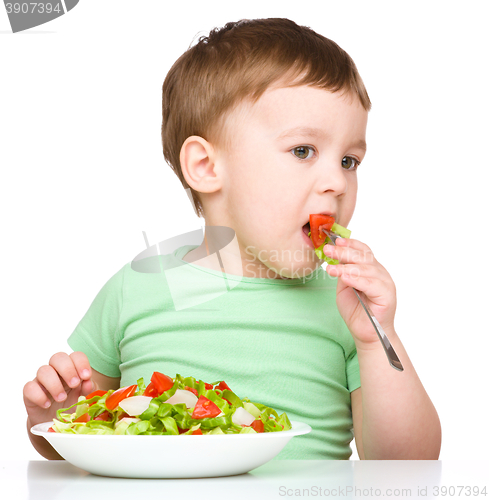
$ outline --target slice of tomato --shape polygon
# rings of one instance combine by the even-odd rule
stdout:
[[[96,396],[101,396],[105,395],[108,391],[101,390],[97,390],[86,396],[86,398],[87,400],[92,398]]]
[[[92,420],[109,421],[111,420],[111,414],[107,411],[106,410]]]
[[[90,420],[90,415],[88,413],[84,413],[86,414],[83,414],[74,420],[74,422],[89,422]]]
[[[311,237],[315,248],[319,247],[324,243],[326,236],[322,231],[323,228],[330,231],[335,221],[334,217],[326,215],[318,214],[310,214],[310,225]]]
[[[194,419],[211,418],[215,417],[221,413],[220,408],[214,403],[205,397],[201,395],[195,406],[192,414],[192,418]]]
[[[198,396],[198,391],[195,389],[188,387],[190,386],[185,386],[185,388],[184,389],[189,391],[193,393],[196,396]]]
[[[97,390],[93,392],[86,396],[87,401],[88,400],[96,396],[101,396],[105,395],[108,391],[101,390]],[[91,406],[96,403],[94,402],[93,402],[88,405]]]
[[[114,410],[119,404],[122,400],[127,398],[133,396],[136,391],[138,387],[137,385],[131,385],[133,386],[124,387],[117,390],[110,395],[107,399],[105,404],[108,410]]]
[[[158,397],[158,393],[154,386],[152,382],[150,382],[146,388],[143,395],[146,396],[154,398]]]
[[[211,390],[213,389],[213,385],[211,384],[205,383],[204,381],[205,389],[207,390]]]
[[[251,426],[257,433],[261,433],[265,432],[264,429],[264,423],[259,419],[255,419],[251,425]]]
[[[151,381],[158,394],[158,396],[170,389],[174,384],[172,379],[166,375],[155,371],[151,377]]]
[[[53,427],[50,427],[48,430],[48,432],[56,432]]]
[[[203,435],[202,431],[200,429],[200,428],[192,432],[192,435]]]
[[[228,385],[227,385],[225,381],[221,381],[216,387],[218,389],[222,391],[227,390],[228,390],[232,392]]]

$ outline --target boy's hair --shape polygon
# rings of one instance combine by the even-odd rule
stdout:
[[[351,57],[334,42],[316,33],[308,27],[299,26],[289,19],[268,19],[243,20],[226,24],[223,28],[214,28],[207,36],[203,36],[180,57],[171,68],[163,84],[162,103],[163,118],[162,125],[162,137],[164,157],[176,174],[185,188],[189,188],[182,173],[180,162],[180,150],[188,136],[197,135],[216,145],[224,141],[224,121],[228,113],[246,98],[255,103],[271,85],[283,79],[287,82],[284,86],[309,85],[335,92],[344,91],[356,96],[367,111],[371,109],[371,103],[362,80]],[[202,204],[197,192],[190,188],[198,216],[204,216]]]

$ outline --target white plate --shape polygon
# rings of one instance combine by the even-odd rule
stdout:
[[[31,428],[31,433],[44,437],[66,461],[92,474],[105,476],[135,478],[187,478],[227,476],[245,473],[268,462],[280,452],[292,437],[309,433],[312,427],[304,423],[292,421],[292,429],[287,431],[252,434],[220,435],[204,435],[200,436],[186,435],[141,436],[137,435],[83,435],[47,432],[53,422],[39,423]]]

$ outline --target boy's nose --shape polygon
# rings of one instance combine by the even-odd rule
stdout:
[[[321,170],[321,179],[318,185],[322,192],[331,192],[338,196],[347,192],[348,185],[346,177],[346,172],[341,165],[335,165],[331,163]]]

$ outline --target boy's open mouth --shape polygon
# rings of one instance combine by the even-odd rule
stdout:
[[[310,224],[308,221],[302,228],[302,230],[307,237],[310,230]]]

